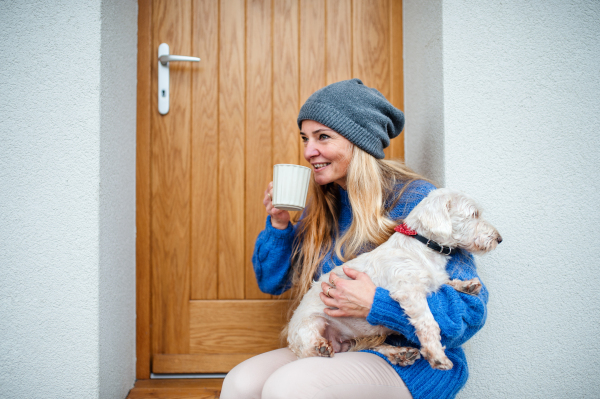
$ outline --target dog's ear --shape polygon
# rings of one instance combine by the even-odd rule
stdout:
[[[429,231],[431,234],[441,238],[450,238],[452,234],[452,224],[450,216],[451,197],[444,195],[432,199],[427,205],[426,208],[420,215],[419,219],[422,225],[423,229]]]

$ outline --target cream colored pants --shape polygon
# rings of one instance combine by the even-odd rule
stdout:
[[[413,398],[400,377],[386,361],[374,354],[361,352],[338,353],[332,358],[313,357],[299,360],[289,349],[283,348],[256,356],[241,363],[228,373],[223,384],[221,399],[243,399],[247,398],[262,399],[322,399],[329,398],[352,399],[386,398],[403,399]]]

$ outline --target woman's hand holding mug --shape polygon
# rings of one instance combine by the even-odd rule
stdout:
[[[291,218],[288,211],[278,209],[273,206],[273,182],[270,182],[266,191],[265,192],[265,196],[263,200],[264,205],[268,214],[271,215],[271,222],[272,226],[276,228],[281,230],[286,229],[288,225]]]

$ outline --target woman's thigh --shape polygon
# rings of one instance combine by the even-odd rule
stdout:
[[[332,358],[322,358],[318,357],[301,359],[279,366],[264,383],[262,394],[262,399],[291,399],[295,398],[310,399],[339,398],[343,399],[366,398],[378,398],[413,399],[401,378],[387,362],[378,356],[370,353],[362,352],[352,352],[350,353],[338,353]]]
[[[288,348],[283,348],[258,355],[247,360],[239,364],[228,373],[224,381],[220,398],[223,399],[248,399],[252,398],[260,399],[264,383],[273,372],[279,368],[297,359],[297,358]]]

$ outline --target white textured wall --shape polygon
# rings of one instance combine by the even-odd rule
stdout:
[[[435,1],[407,1],[404,5],[403,14],[408,12],[412,20],[403,22],[405,73],[410,73],[405,79],[405,114],[411,118],[407,120],[404,136],[405,140],[405,157],[406,163],[416,170],[439,184],[444,181],[444,142],[437,137],[444,127],[444,111],[442,39],[442,13],[441,0]],[[418,94],[410,96],[412,92]]]
[[[0,53],[3,59],[0,71],[0,205],[0,374],[0,398],[123,398],[134,381],[135,329],[135,215],[135,82],[137,11],[135,2],[67,1],[0,1]],[[119,56],[119,71],[115,71],[114,61],[109,61],[109,50]]]
[[[407,129],[406,148],[408,163],[422,173],[443,177],[442,185],[460,189],[473,195],[485,207],[487,216],[499,229],[505,239],[495,252],[478,260],[480,274],[491,292],[487,325],[466,346],[471,376],[460,398],[598,398],[600,390],[600,272],[598,257],[600,248],[600,2],[591,0],[565,1],[511,1],[404,0],[406,106]],[[441,143],[442,160],[422,159],[431,138]],[[443,101],[443,111],[434,115],[418,108]],[[442,26],[432,39],[424,40],[432,33],[426,28],[441,19]],[[434,69],[430,70],[429,60],[443,59]],[[432,101],[430,95],[442,96]]]

